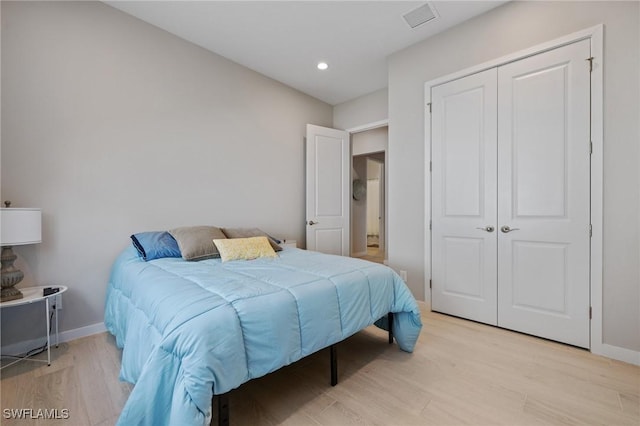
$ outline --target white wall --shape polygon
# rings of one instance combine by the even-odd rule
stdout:
[[[381,176],[381,170],[383,162],[379,161],[378,159],[371,156],[367,156],[367,180],[373,180],[371,179],[379,180]]]
[[[130,243],[129,235],[138,231],[161,230],[184,225],[258,226],[275,235],[304,242],[304,147],[305,123],[332,127],[332,107],[98,2],[2,2],[2,157],[1,182],[2,200],[11,199],[15,206],[34,206],[43,208],[43,244],[15,249],[28,276],[20,286],[47,283],[67,284],[60,329],[68,330],[102,322],[110,266],[118,253]],[[2,312],[2,345],[43,335],[43,317],[28,307]]]
[[[386,126],[351,134],[351,147],[353,156],[362,155],[386,151],[388,143],[388,127]]]
[[[334,106],[333,115],[333,124],[335,128],[346,130],[356,127],[368,124],[384,121],[388,119],[388,98],[387,89],[385,88],[357,98]]]
[[[425,270],[424,219],[424,82],[602,23],[605,25],[604,46],[604,238],[603,281],[603,340],[606,344],[635,351],[640,351],[640,271],[637,263],[640,258],[639,159],[640,57],[639,2],[528,2],[518,1],[507,4],[389,57],[389,140],[388,163],[389,183],[388,250],[390,266],[408,271],[409,286],[418,298],[424,299],[424,278],[430,274]]]

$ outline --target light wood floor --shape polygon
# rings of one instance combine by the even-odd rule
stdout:
[[[358,256],[359,258],[370,261],[378,263],[384,263],[384,251],[380,251],[378,247],[367,247],[367,253],[366,255]]]
[[[424,327],[414,354],[403,353],[396,345],[387,345],[385,332],[370,327],[338,345],[339,383],[336,387],[329,386],[329,356],[327,351],[322,351],[265,377],[247,383],[230,394],[231,423],[235,425],[538,425],[640,425],[640,367],[592,355],[587,351],[463,320],[424,311],[423,316]],[[64,344],[53,351],[53,365],[24,362],[1,371],[1,408],[68,408],[70,416],[69,420],[46,421],[17,421],[0,418],[2,425],[58,424],[73,425],[113,425],[132,387],[117,380],[121,355],[110,335],[100,334]]]

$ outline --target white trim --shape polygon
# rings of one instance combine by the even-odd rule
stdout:
[[[389,122],[388,118],[383,120],[382,120],[358,126],[357,126],[344,130],[351,134],[361,132],[378,128],[388,126]]]
[[[593,144],[593,151],[591,157],[591,220],[592,228],[591,251],[591,269],[590,273],[591,287],[591,306],[592,310],[591,327],[591,344],[590,349],[592,353],[604,355],[604,339],[602,331],[603,319],[603,240],[603,177],[604,173],[603,160],[604,131],[603,124],[603,107],[604,103],[603,94],[603,25],[594,27],[591,36],[591,54],[593,58],[593,70],[591,76],[591,140]]]
[[[425,161],[424,165],[425,175],[425,200],[424,247],[424,253],[425,257],[424,262],[424,295],[425,303],[430,311],[432,310],[431,291],[430,283],[432,278],[431,255],[432,242],[431,241],[431,222],[432,218],[431,201],[431,151],[432,147],[431,140],[431,129],[432,125],[431,120],[431,87],[435,85],[428,82],[425,85],[424,124],[425,122]]]
[[[597,39],[602,40],[603,25],[601,24],[590,28],[547,42],[510,54],[501,57],[469,68],[428,81],[425,85],[425,88],[442,84],[451,81],[492,68],[510,63],[531,56],[585,39],[592,39],[592,44]],[[600,32],[600,37],[595,37],[598,32]],[[602,53],[601,47],[599,52]]]
[[[425,83],[425,135],[425,170],[429,170],[431,159],[431,116],[426,107],[431,101],[431,88],[438,85],[537,54],[581,40],[590,39],[594,66],[591,78],[591,136],[593,144],[593,153],[591,161],[591,221],[593,228],[591,243],[591,263],[590,267],[591,287],[590,291],[592,312],[591,329],[591,351],[596,354],[608,356],[617,359],[614,355],[624,356],[626,360],[633,357],[634,351],[603,344],[602,327],[603,318],[602,308],[603,216],[603,75],[603,25],[601,24],[539,45],[510,54],[461,71],[434,79]],[[431,276],[431,234],[429,230],[429,222],[431,218],[431,173],[425,173],[425,253],[424,264],[425,268],[424,283],[425,300],[430,306],[431,294],[429,283]]]
[[[103,323],[97,323],[95,324],[71,330],[65,331],[59,333],[59,343],[67,342],[92,335],[108,331]],[[12,355],[24,353],[44,345],[46,344],[46,336],[43,337],[15,343],[2,347],[2,354],[7,355]],[[52,348],[56,348],[53,340],[56,335],[52,334]]]
[[[601,352],[597,355],[601,355],[609,358],[628,363],[640,366],[640,352],[627,349],[602,343],[600,346]]]
[[[107,331],[106,327],[103,322],[94,324],[66,331],[60,333],[60,341],[65,342],[70,341],[100,333]]]

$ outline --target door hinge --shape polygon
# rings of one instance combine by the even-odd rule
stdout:
[[[590,141],[590,155],[594,154],[593,153],[593,143],[594,142]]]
[[[432,172],[432,161],[430,161],[429,164],[429,171]]]
[[[593,70],[593,63],[594,57],[590,57],[585,60],[589,62],[589,71],[592,72]]]
[[[592,237],[592,234],[593,228],[591,223],[589,226],[589,236]]]
[[[432,103],[428,102],[426,106],[428,107],[429,111],[430,114],[432,111]]]
[[[432,281],[430,278],[429,283],[430,287],[428,288],[432,289]]]
[[[592,308],[590,305],[589,310],[589,319],[592,319]]]
[[[432,228],[432,220],[430,220],[429,223],[429,229],[431,232]]]

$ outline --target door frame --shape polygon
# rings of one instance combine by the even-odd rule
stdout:
[[[592,148],[591,163],[590,200],[592,234],[590,245],[591,254],[590,269],[590,294],[592,314],[590,324],[590,351],[596,354],[605,355],[606,348],[602,338],[602,291],[603,287],[602,276],[603,254],[603,57],[603,25],[601,24],[489,61],[466,69],[426,82],[424,87],[425,105],[424,121],[425,125],[425,170],[431,170],[431,87],[438,85],[547,51],[582,40],[590,40],[592,57],[591,90],[591,123],[590,127]],[[431,203],[431,173],[425,173],[425,234],[424,238],[425,292],[425,301],[431,310],[431,296],[430,285],[432,272],[431,257],[431,222],[432,218]]]

